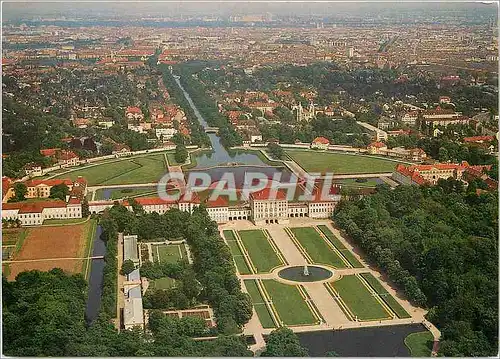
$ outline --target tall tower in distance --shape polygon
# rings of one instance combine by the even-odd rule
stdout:
[[[349,47],[347,51],[347,55],[349,58],[353,58],[354,56],[354,49],[353,47]]]

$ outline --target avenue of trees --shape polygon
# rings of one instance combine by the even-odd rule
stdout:
[[[180,76],[180,81],[182,85],[189,94],[196,107],[209,126],[219,127],[219,135],[221,139],[221,143],[226,147],[230,147],[242,145],[242,137],[236,132],[234,128],[229,122],[218,110],[216,101],[209,96],[203,83],[195,78],[192,77],[194,76],[206,66],[203,62],[195,62],[176,67],[176,68]]]
[[[190,135],[192,144],[198,145],[201,147],[206,147],[210,146],[210,140],[198,120],[193,110],[189,104],[182,91],[179,87],[170,73],[170,71],[166,65],[160,65],[160,69],[162,73],[163,82],[168,90],[171,97],[183,110],[185,113],[190,126],[191,133]]]
[[[352,201],[342,201],[335,211],[334,220],[367,255],[369,259],[387,273],[390,279],[403,290],[410,301],[429,308],[428,319],[442,331],[440,354],[446,356],[487,356],[496,355],[498,348],[498,196],[496,192],[477,195],[473,189],[464,188],[462,182],[441,179],[436,187],[400,186],[393,190],[380,185],[376,194]]]

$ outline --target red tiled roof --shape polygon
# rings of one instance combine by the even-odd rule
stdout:
[[[370,143],[367,147],[372,147],[381,148],[386,147],[386,144],[382,142],[372,142],[374,143]]]
[[[2,204],[2,209],[7,210],[18,209],[20,213],[41,213],[44,208],[62,208],[66,207],[66,202],[59,200],[48,201],[42,200],[44,201],[30,202],[22,202],[8,203]]]
[[[279,189],[275,190],[268,187],[256,192],[250,193],[250,197],[255,200],[285,200],[287,196],[286,192],[282,189]]]
[[[75,181],[75,182],[86,186],[87,184],[87,182],[85,178],[81,176],[79,176]]]
[[[11,183],[12,183],[12,179],[8,178],[10,177],[3,176],[2,179],[2,198],[5,196],[9,188]]]
[[[133,113],[142,114],[142,112],[140,108],[136,107],[127,107],[126,112],[127,113]]]
[[[169,205],[174,204],[178,201],[174,200],[165,200],[159,197],[141,197],[135,199],[137,203],[143,206],[154,205]]]
[[[74,158],[80,159],[78,158],[80,157],[73,152],[74,151],[69,151],[63,150],[57,156],[58,159],[63,160],[70,160]]]
[[[49,179],[45,180],[29,180],[24,184],[28,187],[32,187],[40,185],[55,186],[55,185],[64,184],[70,186],[74,183],[69,179]]]
[[[76,198],[70,198],[68,202],[68,205],[77,205],[81,204],[81,203],[80,199]]]
[[[316,137],[313,141],[314,144],[324,144],[328,145],[330,142],[329,140],[324,137]]]
[[[207,207],[228,207],[229,203],[229,200],[224,196],[219,196],[214,200],[207,199],[206,203]]]
[[[47,157],[52,156],[54,156],[59,149],[60,148],[53,148],[51,149],[41,149],[40,152],[43,156]]]
[[[492,136],[474,136],[470,137],[464,137],[463,141],[466,142],[490,142],[494,140],[494,137]]]

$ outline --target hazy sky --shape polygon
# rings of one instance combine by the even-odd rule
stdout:
[[[24,2],[16,1],[2,2],[3,18],[8,19],[22,17],[26,18],[36,16],[77,16],[100,15],[113,15],[122,16],[127,15],[142,16],[151,15],[155,16],[184,15],[214,15],[261,14],[267,12],[282,15],[298,15],[302,14],[329,15],[337,13],[371,13],[379,11],[404,10],[410,11],[425,8],[431,10],[447,9],[474,10],[483,12],[487,8],[496,14],[498,6],[494,5],[489,6],[471,3],[452,3],[448,2],[432,3],[428,1],[410,2],[372,2],[368,3],[354,2],[339,2],[321,3],[313,1],[304,1],[299,3],[262,1],[258,2],[241,1],[231,1],[195,2],[191,1],[175,2],[148,1],[126,2],[88,2],[76,1],[54,2]]]

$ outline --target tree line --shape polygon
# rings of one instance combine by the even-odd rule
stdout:
[[[380,185],[376,194],[353,201],[341,201],[333,216],[335,221],[367,255],[369,259],[387,273],[389,277],[405,294],[411,302],[430,308],[426,317],[442,331],[440,354],[446,356],[494,356],[498,350],[498,196],[496,192],[477,195],[475,190],[464,188],[461,182],[450,179],[441,181],[434,187],[400,186],[393,190]]]

